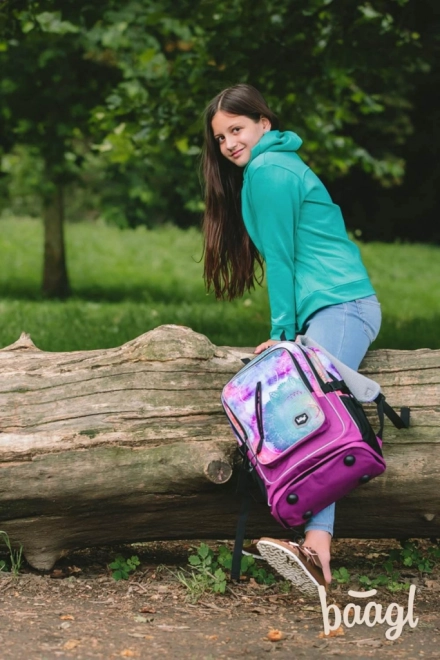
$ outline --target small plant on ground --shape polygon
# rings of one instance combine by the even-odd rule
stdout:
[[[429,556],[424,555],[419,546],[418,541],[402,541],[400,550],[392,550],[390,553],[390,558],[393,562],[404,564],[402,566],[416,568],[422,573],[431,573],[437,559],[440,559],[440,548],[432,546],[432,547],[428,549]]]
[[[227,576],[215,558],[212,550],[207,544],[203,543],[197,548],[196,553],[189,556],[188,562],[192,570],[181,570],[176,573],[176,576],[179,581],[187,590],[187,596],[189,601],[197,602],[202,595],[206,592],[225,593],[227,584]]]
[[[23,546],[20,544],[17,550],[13,548],[8,535],[5,531],[0,531],[0,539],[6,546],[8,550],[9,556],[9,563],[4,560],[0,560],[0,571],[5,571],[9,569],[14,576],[18,576],[20,569],[22,565],[22,560]]]
[[[408,582],[402,580],[399,572],[394,569],[392,562],[389,560],[383,564],[386,573],[382,573],[373,578],[363,575],[358,578],[360,584],[367,589],[373,589],[377,587],[383,587],[392,592],[395,592],[409,589],[410,585]]]
[[[345,567],[340,567],[342,568],[336,569],[332,572],[332,576],[334,580],[340,584],[344,584],[349,582],[351,578],[351,577],[348,571]]]
[[[241,559],[241,574],[244,576],[255,579],[258,584],[273,585],[276,581],[274,575],[268,571],[251,555],[243,555]],[[231,571],[233,552],[226,546],[220,546],[218,550],[218,561],[227,571]]]
[[[125,580],[129,578],[130,573],[134,572],[140,564],[138,556],[134,555],[131,557],[126,559],[121,555],[117,555],[112,563],[109,564],[109,568],[111,569],[112,573],[112,577],[117,581],[124,579]]]
[[[191,554],[188,559],[191,570],[182,570],[177,572],[176,576],[183,586],[187,589],[189,601],[196,602],[206,592],[225,594],[227,589],[228,573],[231,569],[232,563],[232,552],[227,546],[219,546],[217,554],[206,544],[202,543],[196,550],[196,554]],[[264,584],[275,584],[275,577],[264,568],[258,566],[254,557],[248,556],[243,556],[241,562],[241,574],[253,578],[258,582]]]
[[[381,573],[373,577],[365,575],[358,575],[352,577],[348,570],[344,567],[334,570],[332,573],[333,580],[339,584],[347,584],[352,581],[353,577],[357,577],[359,584],[367,590],[379,587],[383,587],[393,592],[409,588],[409,584],[400,580],[400,575],[398,571],[394,570],[392,561],[390,559],[382,565],[385,570],[385,573]]]
[[[427,553],[424,553],[420,547],[418,540],[415,541],[401,541],[401,549],[394,549],[390,551],[388,559],[381,565],[386,572],[378,574],[374,577],[370,577],[363,575],[358,577],[359,583],[364,587],[370,589],[370,588],[383,587],[393,592],[409,589],[410,583],[402,578],[400,568],[410,568],[417,569],[421,574],[426,573],[431,573],[436,563],[440,558],[440,548],[437,546],[433,546],[427,549]]]

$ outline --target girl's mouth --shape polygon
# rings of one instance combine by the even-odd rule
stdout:
[[[242,147],[241,149],[240,149],[236,151],[231,154],[232,158],[236,158],[242,153],[243,149]]]

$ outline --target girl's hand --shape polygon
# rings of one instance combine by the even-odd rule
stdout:
[[[255,354],[259,354],[271,346],[277,343],[281,340],[270,340],[270,339],[258,345],[254,351]]]

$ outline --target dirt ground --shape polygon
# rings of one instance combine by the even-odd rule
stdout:
[[[24,565],[17,578],[6,572],[0,572],[0,659],[24,660],[136,658],[140,659],[171,658],[202,660],[275,657],[279,659],[337,657],[351,659],[380,658],[440,658],[440,560],[431,573],[421,573],[415,568],[399,571],[407,582],[416,585],[413,613],[415,627],[405,624],[400,636],[393,641],[386,638],[387,624],[342,626],[325,636],[320,601],[301,598],[280,578],[272,586],[260,585],[251,579],[229,583],[225,594],[205,594],[196,602],[188,601],[188,592],[175,576],[177,567],[188,567],[188,556],[200,543],[176,542],[92,549],[73,553],[58,562],[49,575],[42,575]],[[327,597],[327,605],[335,604],[341,612],[350,601],[363,607],[372,600],[385,610],[393,603],[400,604],[406,617],[408,610],[408,591],[391,592],[381,586],[374,597],[362,600],[348,595],[348,590],[361,590],[356,576],[378,576],[391,549],[401,547],[395,540],[334,540],[332,569],[347,568],[351,580],[343,585],[333,581]],[[115,581],[108,566],[119,552],[126,558],[136,554],[142,562],[128,580]],[[422,548],[432,545],[431,541],[418,541]],[[371,622],[376,611],[371,605]],[[216,543],[208,542],[215,551]]]

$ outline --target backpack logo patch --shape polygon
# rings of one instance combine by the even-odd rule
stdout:
[[[309,415],[308,417],[307,413],[303,413],[299,415],[297,415],[294,419],[294,421],[297,426],[301,426],[305,424],[309,419]]]

